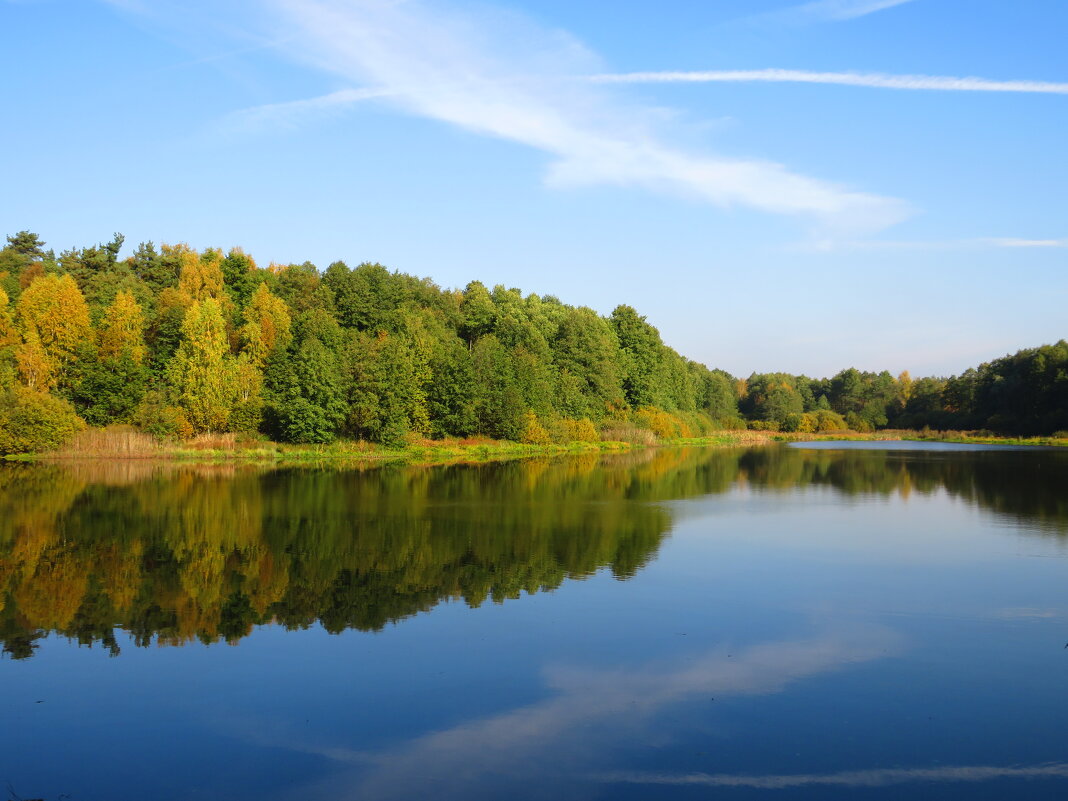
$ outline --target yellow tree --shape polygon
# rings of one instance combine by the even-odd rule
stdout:
[[[27,334],[24,342],[16,346],[14,354],[18,371],[19,378],[24,385],[32,390],[47,392],[55,385],[57,376],[57,368],[55,363],[49,356],[36,333],[31,330]]]
[[[114,300],[105,313],[103,322],[99,332],[99,355],[101,360],[118,360],[125,355],[137,364],[142,364],[146,351],[143,334],[144,321],[141,309],[131,293],[119,290]]]
[[[186,411],[189,421],[197,432],[226,430],[235,398],[234,374],[220,303],[212,298],[208,298],[200,302],[196,302],[189,308],[182,325],[182,341],[168,367],[168,378],[178,397],[179,405]]]
[[[18,344],[20,340],[12,318],[11,311],[9,307],[9,298],[4,290],[0,287],[0,352],[4,349]]]
[[[903,405],[909,401],[913,393],[914,385],[914,381],[911,377],[909,372],[906,370],[901,372],[897,379],[898,391]]]
[[[187,248],[177,251],[179,266],[179,290],[187,294],[195,301],[202,301],[208,298],[222,300],[224,283],[222,268],[223,257],[220,250],[210,249],[200,256],[195,251]]]
[[[80,347],[93,341],[93,336],[88,307],[82,293],[70,275],[59,277],[50,274],[40,277],[28,286],[21,296],[16,307],[24,338],[29,343],[34,336],[47,355],[60,371],[74,361]]]
[[[265,284],[260,284],[253,294],[244,312],[245,322],[241,332],[245,351],[254,364],[261,365],[274,351],[287,347],[291,340],[291,318],[287,306],[283,300],[273,295]]]

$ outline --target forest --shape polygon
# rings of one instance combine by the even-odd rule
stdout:
[[[128,425],[158,437],[185,439],[210,432],[231,432],[295,443],[326,443],[342,438],[400,446],[414,438],[485,437],[537,444],[604,439],[644,442],[704,435],[714,430],[748,428],[806,432],[887,428],[984,429],[998,434],[1043,435],[1068,430],[1068,342],[1022,350],[948,378],[843,370],[829,379],[770,372],[738,378],[688,359],[664,344],[658,330],[631,306],[621,304],[607,316],[556,299],[474,281],[458,291],[369,262],[352,267],[338,260],[322,270],[310,263],[260,266],[240,248],[196,250],[186,245],[141,243],[128,258],[120,259],[124,238],[55,255],[36,234],[24,231],[8,236],[0,255],[0,454],[58,448],[84,426]]]

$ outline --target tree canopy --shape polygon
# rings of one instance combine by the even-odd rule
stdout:
[[[367,262],[353,268],[336,261],[322,273],[311,263],[261,266],[240,248],[196,250],[187,245],[141,243],[127,259],[119,259],[124,237],[56,255],[32,232],[11,234],[0,254],[0,391],[11,408],[29,402],[15,390],[42,395],[34,408],[48,408],[47,395],[90,424],[135,423],[156,434],[240,431],[296,442],[326,442],[346,436],[399,445],[409,437],[482,436],[520,440],[564,439],[599,428],[619,433],[636,424],[666,437],[749,426],[794,430],[873,429],[887,426],[981,428],[1012,434],[1045,434],[1068,429],[1068,345],[1064,341],[1006,356],[949,378],[899,376],[848,369],[823,380],[783,373],[753,374],[745,381],[685,358],[663,342],[659,331],[630,305],[620,305],[609,314],[475,280],[459,291]]]

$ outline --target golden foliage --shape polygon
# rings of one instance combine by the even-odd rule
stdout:
[[[16,345],[20,342],[20,338],[14,324],[9,305],[9,298],[2,288],[0,288],[0,349]]]
[[[23,333],[28,340],[35,335],[50,359],[60,368],[73,361],[80,345],[91,340],[92,331],[88,307],[81,291],[71,276],[44,275],[33,282],[22,294],[16,306]]]
[[[216,431],[225,430],[234,400],[233,364],[229,356],[228,342],[220,305],[216,300],[209,298],[201,302],[195,302],[187,311],[182,327],[182,342],[168,368],[168,377],[178,396],[179,402],[195,432]]]
[[[52,388],[56,382],[56,365],[45,350],[36,333],[30,330],[27,334],[26,341],[16,347],[14,352],[19,378],[25,386],[32,390],[45,392]]]
[[[202,301],[208,298],[221,300],[223,296],[223,275],[221,267],[223,257],[221,251],[214,249],[206,250],[202,255],[182,244],[172,250],[177,256],[179,267],[179,290],[195,301]]]
[[[99,333],[99,354],[101,359],[118,359],[126,355],[138,364],[143,362],[146,351],[143,336],[143,317],[141,309],[131,293],[119,290],[114,300],[105,313],[103,324]]]
[[[246,322],[242,330],[242,338],[246,352],[254,363],[262,364],[273,351],[287,347],[292,339],[291,328],[291,318],[285,302],[271,293],[266,284],[260,284],[253,294],[244,314]]]
[[[548,444],[551,440],[549,433],[541,423],[534,412],[528,410],[523,417],[523,430],[520,438],[522,443],[540,445]]]

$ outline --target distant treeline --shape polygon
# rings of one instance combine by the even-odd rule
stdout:
[[[1047,434],[1068,427],[1068,343],[1019,352],[948,380],[845,371],[828,380],[768,373],[741,380],[683,357],[663,343],[658,331],[630,306],[620,305],[607,318],[590,309],[500,286],[490,289],[476,281],[457,291],[374,264],[333,263],[322,273],[312,263],[260,266],[240,249],[196,251],[184,245],[141,244],[129,259],[118,259],[124,238],[55,255],[37,235],[24,231],[10,236],[0,254],[0,452],[34,451],[57,446],[83,425],[131,424],[152,434],[184,438],[207,432],[261,433],[279,441],[319,443],[345,437],[399,445],[412,437],[481,436],[530,442],[692,436],[723,428],[763,427],[813,431],[886,427],[981,428],[1012,434]]]

